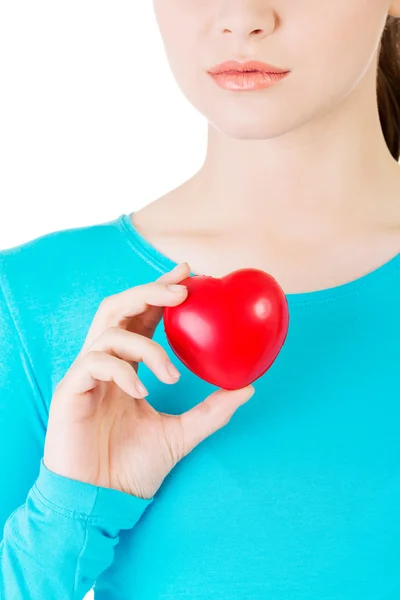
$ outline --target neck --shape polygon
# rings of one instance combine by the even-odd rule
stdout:
[[[188,183],[191,201],[187,203],[191,213],[196,213],[196,222],[200,228],[213,226],[217,230],[233,232],[246,230],[262,234],[267,231],[278,232],[280,237],[305,238],[328,235],[385,226],[400,218],[400,201],[399,192],[400,172],[398,163],[392,158],[385,141],[379,119],[374,79],[375,73],[373,68],[370,73],[335,109],[278,136],[269,129],[269,139],[239,139],[229,136],[209,125],[206,159],[202,167]],[[281,126],[277,120],[275,127]]]

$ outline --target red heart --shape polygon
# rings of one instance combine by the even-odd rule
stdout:
[[[288,304],[285,294],[275,279],[264,271],[252,268],[247,268],[235,271],[221,278],[199,275],[188,277],[179,283],[187,286],[188,295],[185,301],[174,307],[165,307],[163,312],[164,328],[168,342],[175,354],[185,366],[202,379],[219,387],[230,390],[241,388],[255,381],[268,370],[278,355],[287,337],[289,318]]]

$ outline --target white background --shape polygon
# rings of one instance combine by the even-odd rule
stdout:
[[[151,0],[108,2],[71,0],[67,2],[14,0],[2,3],[0,18],[0,249],[8,248],[52,231],[104,222],[138,209],[182,183],[196,172],[203,164],[206,148],[206,120],[186,99],[175,82],[166,57]]]

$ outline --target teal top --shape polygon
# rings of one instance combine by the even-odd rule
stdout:
[[[42,462],[49,407],[55,387],[76,358],[102,298],[155,279],[176,265],[136,231],[128,214],[114,220],[96,225],[54,232],[0,252],[0,532],[0,597],[4,600],[80,599],[94,586],[96,600],[399,600],[400,588],[400,254],[367,275],[338,287],[302,294],[288,294],[290,325],[285,345],[270,370],[254,383],[256,394],[238,409],[228,424],[201,443],[171,471],[154,497],[147,501],[118,491],[67,479],[48,470]],[[182,374],[177,385],[165,385],[145,366],[140,375],[149,392],[148,401],[159,411],[178,415],[205,399],[216,387],[196,377],[176,357],[166,340],[162,320],[153,339],[161,344]]]

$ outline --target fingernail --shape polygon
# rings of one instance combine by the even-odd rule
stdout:
[[[177,370],[173,364],[169,361],[167,361],[166,366],[168,372],[171,377],[175,380],[179,379],[180,375],[179,371]]]
[[[171,284],[167,286],[169,290],[175,293],[180,293],[187,288],[183,285]]]
[[[139,381],[136,382],[136,387],[140,394],[143,395],[148,395],[149,392],[148,391],[143,384]]]

